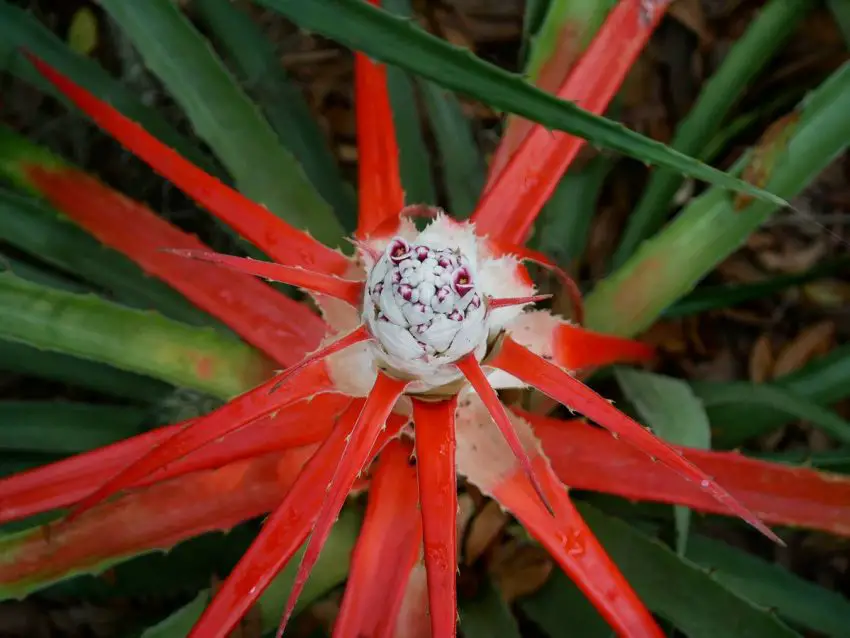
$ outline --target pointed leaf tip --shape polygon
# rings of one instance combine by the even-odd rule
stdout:
[[[533,468],[531,460],[510,420],[506,410],[496,392],[490,384],[473,352],[455,363],[473,387],[494,421],[531,482],[540,500],[548,511],[553,515],[553,510]]]
[[[357,476],[371,461],[370,453],[374,448],[390,412],[407,385],[407,381],[396,380],[379,371],[375,383],[355,423],[350,437],[335,470],[326,496],[309,539],[294,582],[277,634],[280,638],[295,609],[295,604],[303,588],[350,490]]]
[[[786,544],[753,513],[703,471],[686,459],[670,445],[656,437],[587,386],[559,367],[523,347],[508,337],[504,339],[497,354],[488,364],[511,374],[571,408],[576,410],[618,435],[623,440],[654,457],[685,478],[696,483],[733,512],[763,534],[781,546]]]

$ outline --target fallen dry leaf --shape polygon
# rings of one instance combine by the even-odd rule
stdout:
[[[464,546],[464,561],[466,565],[470,565],[477,561],[487,550],[499,536],[511,518],[496,501],[491,500],[487,502],[478,515],[473,518],[470,523]]]
[[[770,336],[768,333],[762,333],[755,342],[750,352],[748,364],[749,380],[755,383],[762,383],[770,379],[774,365],[774,358]]]
[[[808,327],[802,331],[790,342],[783,347],[778,354],[772,372],[773,377],[782,376],[798,370],[815,357],[826,353],[832,346],[835,334],[836,326],[832,321],[826,320]]]
[[[553,567],[553,563],[547,552],[540,547],[529,545],[520,545],[514,541],[499,546],[490,564],[490,573],[504,600],[509,604],[518,598],[534,593],[543,586],[551,574]]]

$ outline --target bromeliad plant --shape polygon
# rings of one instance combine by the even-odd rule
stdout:
[[[350,493],[369,487],[368,505],[334,636],[425,635],[456,635],[457,472],[512,513],[550,553],[619,634],[634,636],[663,636],[654,619],[579,515],[565,486],[583,481],[560,454],[570,444],[598,450],[600,479],[612,492],[679,503],[740,517],[777,543],[783,542],[763,523],[802,524],[847,533],[846,520],[779,506],[767,481],[783,479],[820,491],[823,502],[847,493],[846,483],[738,457],[685,451],[667,444],[585,385],[576,375],[613,363],[648,361],[653,351],[638,342],[585,329],[548,311],[527,308],[548,298],[538,294],[522,263],[533,262],[555,271],[572,301],[575,320],[581,322],[582,306],[575,284],[545,256],[522,245],[536,217],[584,140],[519,121],[512,123],[511,150],[498,153],[483,196],[470,220],[462,222],[427,204],[404,201],[385,67],[358,52],[355,63],[359,157],[359,211],[352,258],[327,246],[201,170],[136,123],[32,54],[28,59],[46,80],[127,148],[275,261],[269,262],[216,253],[70,167],[25,155],[5,157],[7,173],[179,291],[287,369],[275,375],[254,372],[263,381],[211,413],[0,482],[0,518],[9,521],[59,507],[72,507],[67,517],[47,526],[43,540],[14,541],[0,577],[27,581],[53,569],[71,570],[104,534],[118,535],[100,557],[117,558],[146,543],[157,547],[271,510],[259,534],[192,629],[192,636],[227,636],[306,541],[306,545],[280,626],[281,633]],[[599,114],[605,109],[669,3],[623,0],[612,10],[596,40],[568,75],[557,79],[558,95]],[[561,423],[503,405],[496,391],[531,387],[587,417],[614,435],[606,439],[586,423]],[[257,281],[253,277],[294,285],[309,293],[322,316]],[[130,530],[142,517],[164,509],[190,512],[167,514],[168,530]],[[639,474],[692,485],[634,494]],[[640,453],[635,472],[620,472],[604,461],[632,447]],[[195,361],[199,378],[226,375],[212,358]],[[220,490],[228,496],[199,517],[190,513],[197,500],[218,498]],[[712,475],[692,460],[697,455],[712,467]],[[732,490],[753,489],[738,499],[723,486]]]

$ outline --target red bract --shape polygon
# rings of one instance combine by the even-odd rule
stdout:
[[[570,374],[614,362],[646,360],[652,351],[639,343],[591,332],[543,311],[523,312],[523,306],[539,300],[521,261],[546,259],[518,245],[581,142],[534,127],[488,190],[476,217],[481,226],[458,223],[426,205],[404,209],[384,68],[356,55],[357,116],[360,151],[360,215],[356,240],[358,259],[350,259],[322,245],[195,168],[104,103],[34,58],[39,71],[113,136],[201,204],[280,263],[275,264],[210,253],[174,234],[168,224],[127,206],[142,234],[106,233],[117,225],[102,206],[83,210],[59,192],[70,188],[62,168],[46,176],[29,166],[33,185],[77,222],[137,260],[145,269],[200,300],[217,286],[255,285],[273,300],[276,294],[246,274],[297,285],[313,294],[325,317],[324,345],[305,334],[301,352],[314,352],[291,362],[250,322],[239,321],[237,307],[206,306],[240,335],[291,367],[208,415],[0,482],[0,521],[63,506],[75,508],[49,541],[31,534],[19,540],[0,574],[0,581],[38,579],[59,538],[65,568],[92,565],[271,511],[257,538],[192,630],[198,637],[226,636],[306,540],[307,545],[281,625],[281,632],[345,500],[360,476],[371,476],[368,508],[334,636],[420,636],[452,637],[456,633],[457,505],[456,471],[497,500],[529,529],[620,634],[661,637],[661,630],[580,517],[562,482],[740,516],[772,539],[779,540],[749,508],[772,522],[810,525],[847,534],[850,511],[832,506],[847,494],[847,484],[809,471],[801,480],[822,497],[805,516],[795,514],[768,481],[752,487],[758,473],[793,482],[796,470],[767,464],[747,465],[721,454],[677,450],[660,441]],[[646,20],[645,3],[625,0],[613,11],[596,43],[558,92],[575,99],[577,87],[587,87],[583,106],[602,111],[661,16],[664,2]],[[556,421],[507,411],[495,391],[527,384],[587,415],[615,436],[576,422],[562,425],[585,430],[572,448],[582,464],[572,465]],[[161,536],[125,534],[126,510],[137,514],[145,505],[171,524]],[[196,507],[188,517],[176,514],[183,499],[208,498],[223,482],[229,510],[218,519],[213,507]],[[700,468],[703,463],[745,498],[740,502]],[[405,218],[410,213],[434,218],[422,234]],[[272,332],[292,320],[278,311],[267,318]],[[238,490],[259,490],[262,496],[238,506]],[[96,546],[94,534],[112,534],[115,548]],[[591,446],[599,457],[599,471],[590,471],[586,457]],[[528,421],[541,433],[554,464],[544,455]],[[627,458],[640,469],[618,471],[613,459]],[[686,488],[663,488],[677,480],[671,469],[687,479]],[[590,73],[601,61],[612,64],[617,72]],[[206,279],[206,272],[233,277],[233,284]],[[105,188],[88,181],[80,186],[88,194]],[[269,486],[280,486],[279,497],[269,498]],[[309,413],[310,429],[298,422]],[[306,326],[322,324],[311,314]],[[584,83],[593,75],[602,85]]]

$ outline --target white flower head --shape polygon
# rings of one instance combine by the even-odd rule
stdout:
[[[486,299],[477,282],[475,244],[467,244],[467,251],[463,251],[456,242],[447,242],[437,234],[426,231],[410,242],[399,235],[389,241],[383,253],[367,274],[363,319],[376,339],[373,345],[374,354],[379,363],[406,377],[421,381],[423,390],[443,385],[459,378],[460,374],[452,363],[473,351],[479,360],[486,353],[488,333]]]

